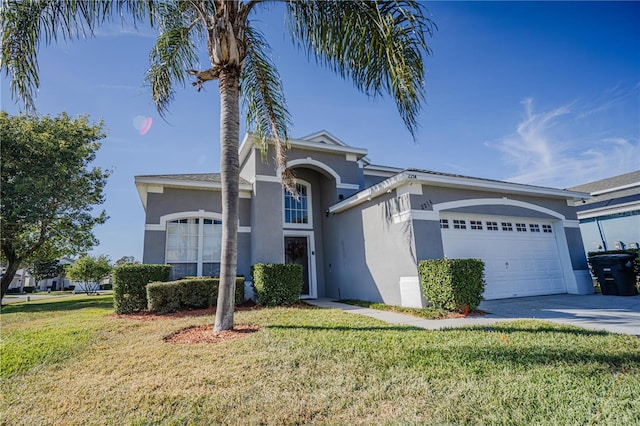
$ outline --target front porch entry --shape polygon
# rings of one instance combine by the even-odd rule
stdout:
[[[289,231],[284,231],[284,256],[286,264],[300,264],[303,268],[303,287],[300,298],[317,298],[317,290],[315,256],[315,244],[313,231],[304,231],[293,230]]]

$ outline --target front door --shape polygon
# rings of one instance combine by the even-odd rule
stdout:
[[[313,255],[315,254],[312,245],[311,236],[307,235],[284,236],[285,263],[290,264],[300,264],[303,268],[303,287],[301,297],[315,297],[315,289],[313,271]]]

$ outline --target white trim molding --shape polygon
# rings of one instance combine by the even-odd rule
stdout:
[[[490,205],[500,205],[520,207],[526,209],[540,212],[551,216],[561,220],[565,220],[565,216],[550,209],[530,203],[517,200],[513,200],[506,197],[501,198],[485,198],[475,199],[459,200],[434,204],[432,209],[435,211],[451,210],[457,208],[473,206]]]
[[[433,206],[433,210],[417,210],[415,209],[407,210],[397,213],[392,216],[393,223],[399,223],[411,220],[439,221],[440,217],[440,212],[457,208],[463,207],[487,205],[504,205],[515,206],[538,212],[544,213],[562,221],[564,227],[574,228],[579,226],[578,220],[566,220],[565,216],[547,208],[530,203],[505,198],[490,198],[459,200],[435,204]]]
[[[255,175],[255,177],[252,183],[256,181],[267,182],[278,183],[282,183],[280,176],[280,174],[277,175],[279,176],[261,175]]]
[[[180,219],[199,218],[217,220],[222,220],[222,214],[213,212],[208,212],[204,210],[200,210],[196,211],[186,211],[173,213],[161,216],[158,224],[145,224],[145,231],[166,231],[166,225],[169,221]],[[251,226],[242,226],[238,225],[238,233],[251,233]]]
[[[404,185],[397,188],[396,189],[396,193],[398,197],[406,194],[421,195],[423,194],[423,189],[421,184],[415,184],[411,182],[409,183]]]
[[[637,201],[626,203],[622,203],[617,205],[600,207],[587,210],[579,211],[577,214],[579,219],[586,219],[598,217],[605,217],[609,215],[612,215],[640,210],[640,203]]]
[[[318,168],[329,174],[332,178],[333,177],[336,183],[336,188],[341,189],[355,190],[359,190],[360,186],[357,184],[343,183],[340,175],[332,168],[326,164],[320,161],[316,160],[311,157],[308,157],[303,159],[304,158],[296,159],[292,160],[287,163],[287,168],[292,168],[298,166],[310,165]],[[277,175],[280,179],[283,170],[281,166],[277,170]]]

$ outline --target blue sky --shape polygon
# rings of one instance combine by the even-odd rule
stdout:
[[[325,128],[349,145],[369,149],[369,158],[376,164],[416,168],[562,188],[640,169],[640,2],[430,2],[426,5],[438,29],[430,43],[433,53],[427,60],[426,102],[420,117],[420,131],[415,143],[406,131],[391,99],[370,99],[339,78],[312,63],[289,42],[281,10],[274,6],[254,18],[272,44],[274,62],[278,65],[294,124],[292,135],[298,138]],[[104,120],[108,133],[95,164],[114,170],[108,184],[104,207],[111,219],[95,231],[101,243],[93,254],[107,254],[114,260],[127,254],[141,259],[145,215],[134,185],[134,175],[217,172],[219,168],[219,97],[215,81],[198,94],[192,87],[179,88],[166,122],[159,117],[143,81],[155,35],[149,31],[136,32],[117,23],[96,32],[96,38],[41,47],[39,54],[41,84],[36,103],[41,114],[89,114],[92,120]],[[1,84],[2,108],[12,114],[20,110],[10,97],[8,80],[3,76]],[[140,116],[151,117],[154,123],[145,135],[140,135],[133,121]]]

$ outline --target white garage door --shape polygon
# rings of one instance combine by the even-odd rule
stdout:
[[[447,258],[477,258],[484,261],[486,286],[484,299],[494,299],[562,293],[566,292],[562,268],[551,221],[505,217],[476,216],[452,214],[441,214],[440,225],[443,239],[444,253]]]

